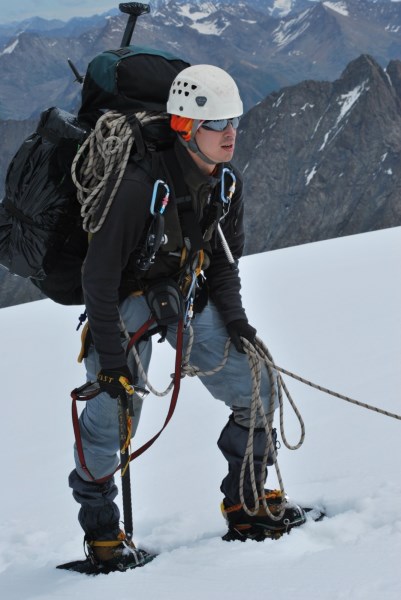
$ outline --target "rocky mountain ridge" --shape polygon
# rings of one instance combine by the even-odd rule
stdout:
[[[371,56],[363,55],[348,65],[339,79],[333,82],[307,81],[272,94],[247,114],[242,121],[236,156],[237,164],[245,175],[247,183],[246,227],[248,234],[246,252],[252,253],[400,225],[401,221],[400,189],[401,185],[401,61],[391,61],[385,71]]]

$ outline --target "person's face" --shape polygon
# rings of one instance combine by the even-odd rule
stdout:
[[[195,139],[200,150],[211,160],[216,164],[230,161],[233,156],[235,148],[236,130],[230,121],[223,131],[215,131],[207,128],[207,122],[205,122],[206,127],[200,126],[195,135]]]

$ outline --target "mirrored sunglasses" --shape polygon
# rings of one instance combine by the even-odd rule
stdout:
[[[207,120],[202,122],[201,127],[202,127],[208,130],[217,131],[221,132],[225,130],[230,123],[234,129],[237,129],[239,125],[240,117],[235,117],[229,119],[211,120]]]

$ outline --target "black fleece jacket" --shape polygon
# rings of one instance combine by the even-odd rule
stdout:
[[[99,355],[102,368],[115,368],[124,365],[126,361],[122,344],[119,309],[120,293],[121,287],[126,287],[124,280],[124,273],[149,223],[149,213],[154,181],[147,173],[134,162],[128,164],[126,171],[107,217],[101,229],[92,236],[83,269],[83,289],[89,324],[95,347]],[[218,308],[226,324],[238,319],[247,319],[242,304],[240,291],[241,287],[239,274],[231,269],[220,241],[215,234],[211,242],[212,251],[210,264],[205,273],[210,296]],[[177,162],[182,171],[186,185],[191,195],[195,213],[201,218],[203,210],[213,189],[219,182],[219,177],[208,176],[202,173],[181,144],[177,143],[174,149]],[[239,174],[236,170],[237,183],[230,210],[221,225],[234,258],[238,260],[242,255],[244,243],[242,181]],[[166,276],[171,275],[177,271],[177,258],[171,257],[171,263],[166,264]],[[159,258],[156,256],[155,267]]]

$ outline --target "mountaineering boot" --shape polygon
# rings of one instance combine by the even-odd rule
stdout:
[[[228,463],[228,473],[222,482],[220,489],[224,497],[230,506],[241,503],[239,493],[242,465],[247,447],[249,436],[249,429],[237,423],[232,413],[218,440],[218,446]],[[263,461],[266,448],[267,438],[264,427],[262,428],[255,428],[253,438],[253,468],[256,486],[258,490],[263,490],[267,477],[267,469],[263,468]],[[247,506],[252,506],[254,501],[254,495],[252,490],[251,475],[248,464],[244,476],[243,488],[244,498]],[[276,430],[272,429],[273,446],[276,446],[277,440]],[[268,466],[273,464],[273,457],[269,455],[267,463]]]
[[[85,543],[88,558],[97,572],[106,573],[114,571],[124,571],[145,565],[152,560],[155,556],[148,553],[144,550],[136,548],[133,542],[126,538],[124,531],[120,531],[116,540],[90,540],[85,537]]]
[[[221,507],[222,513],[226,520],[229,529],[222,539],[226,541],[238,540],[243,541],[250,539],[257,541],[262,541],[267,538],[276,539],[280,538],[283,534],[288,533],[293,527],[303,525],[306,520],[304,509],[293,503],[288,503],[279,490],[265,490],[265,496],[268,508],[273,515],[279,515],[283,508],[285,507],[284,513],[279,520],[272,519],[267,513],[262,504],[255,516],[249,516],[243,508],[242,504],[230,505],[226,498],[222,502]],[[259,502],[263,499],[259,497]]]

